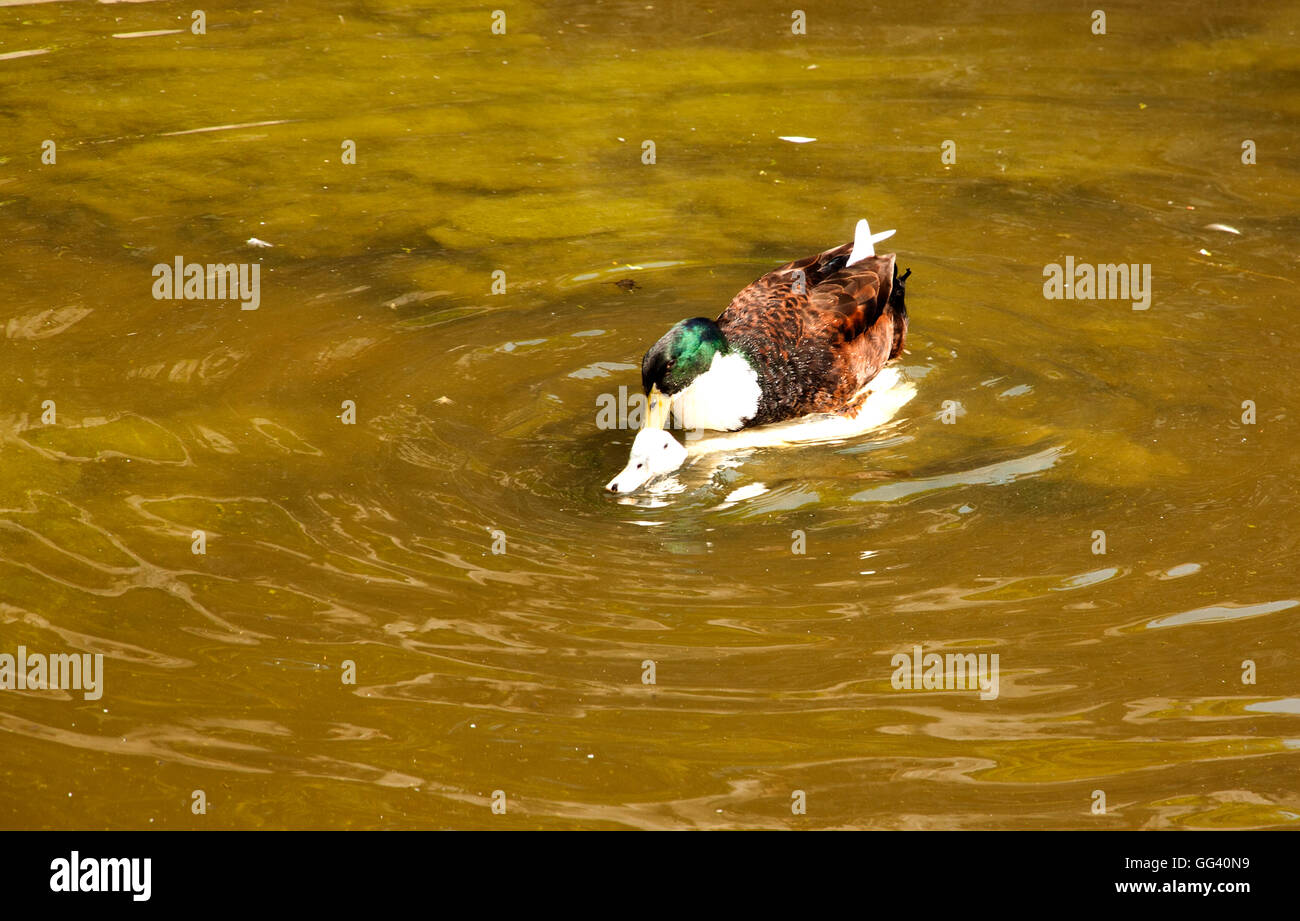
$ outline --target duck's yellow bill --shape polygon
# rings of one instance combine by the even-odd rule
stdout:
[[[665,429],[669,421],[671,409],[671,400],[658,390],[657,386],[651,388],[647,406],[644,429]]]

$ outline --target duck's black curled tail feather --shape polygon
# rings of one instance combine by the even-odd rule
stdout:
[[[893,317],[894,331],[894,336],[889,358],[892,359],[900,354],[903,350],[908,324],[908,318],[905,302],[905,284],[907,279],[911,274],[910,268],[900,276],[895,262],[893,282],[888,302]]]

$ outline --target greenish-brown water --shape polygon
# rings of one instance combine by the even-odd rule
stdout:
[[[0,13],[0,219],[0,325],[0,652],[102,653],[104,692],[0,691],[0,822],[7,827],[1282,828],[1300,822],[1300,668],[1294,345],[1300,332],[1293,288],[1300,190],[1300,10],[1293,3],[1116,5],[1096,36],[1086,10],[1063,4],[830,5],[809,10],[806,36],[778,4],[512,4],[503,36],[486,8],[360,3],[207,4],[204,35],[178,3],[2,5]],[[612,498],[600,488],[625,460],[631,433],[597,426],[600,397],[639,389],[639,356],[676,319],[717,313],[737,290],[775,265],[844,242],[865,215],[912,272],[907,372],[919,393],[892,424],[852,444],[755,451],[660,498]],[[1150,308],[1115,300],[1046,300],[1043,267],[1066,259],[1151,265]],[[925,652],[999,654],[999,694],[895,689],[893,656]],[[154,265],[257,263],[261,304],[154,298]]]

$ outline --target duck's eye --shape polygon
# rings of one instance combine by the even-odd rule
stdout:
[[[637,469],[641,469],[644,465],[644,463],[638,463],[637,465]]]

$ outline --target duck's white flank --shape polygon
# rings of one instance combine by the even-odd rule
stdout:
[[[685,448],[667,430],[643,429],[636,436],[627,467],[606,486],[610,491],[626,495],[638,489],[648,481],[672,472],[689,462],[703,463],[706,475],[729,463],[726,454],[742,454],[752,449],[796,444],[840,442],[862,435],[890,421],[916,394],[916,385],[904,379],[896,367],[883,370],[858,393],[863,398],[856,413],[815,414],[786,422],[701,438],[699,432],[687,432]],[[679,492],[685,487],[673,478],[659,481],[665,492]],[[728,501],[744,496],[743,492],[728,497]]]
[[[740,428],[757,414],[761,391],[757,373],[740,354],[732,352],[727,354],[715,353],[709,370],[697,376],[691,384],[672,399],[674,409],[679,415],[681,426],[686,429],[704,429],[720,431],[733,431]]]
[[[875,255],[875,244],[893,236],[896,231],[892,229],[873,235],[866,219],[861,219],[856,223],[854,243],[846,266],[851,266],[860,261]]]
[[[862,435],[890,421],[916,394],[916,384],[904,380],[898,368],[890,367],[884,369],[858,393],[865,394],[856,414],[840,413],[815,414],[792,420],[729,433],[693,438],[690,431],[686,437],[686,450],[688,459],[710,454],[765,447],[845,440]]]

